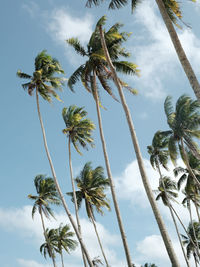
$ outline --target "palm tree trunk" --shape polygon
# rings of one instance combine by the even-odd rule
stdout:
[[[46,234],[45,228],[43,215],[41,205],[39,208],[39,212],[41,217],[42,225],[45,239],[48,245],[50,255],[52,259],[54,267],[56,267],[55,257],[53,253],[52,248],[49,242],[48,238]]]
[[[197,215],[199,223],[200,223],[200,216],[197,203],[196,201],[196,197],[194,203]]]
[[[62,267],[64,267],[64,262],[63,257],[62,248],[60,253],[61,257]]]
[[[188,208],[190,217],[190,221],[192,226],[194,237],[196,245],[197,252],[198,256],[200,253],[198,245],[198,242],[196,234],[194,227],[193,221],[192,218],[192,214],[190,200],[188,200]]]
[[[177,257],[173,248],[172,243],[170,239],[160,213],[157,206],[156,202],[154,198],[153,193],[151,188],[146,174],[142,157],[137,138],[131,117],[128,107],[126,103],[124,95],[120,84],[114,67],[110,58],[107,48],[103,32],[101,25],[100,27],[101,43],[108,63],[110,68],[113,75],[114,80],[118,90],[124,111],[126,115],[127,120],[129,127],[130,132],[137,159],[141,175],[145,190],[152,208],[153,212],[161,233],[164,243],[170,259],[173,267],[177,267],[180,266]]]
[[[193,178],[196,183],[197,183],[198,187],[200,187],[200,183],[196,177],[190,166],[187,154],[185,150],[183,138],[181,138],[181,145],[183,153],[184,160],[187,167],[189,173]]]
[[[183,254],[183,255],[185,259],[185,261],[188,267],[190,267],[185,251],[183,245],[183,243],[182,243],[179,231],[176,221],[175,217],[173,213],[172,206],[168,197],[164,182],[163,181],[163,180],[160,168],[159,162],[157,159],[157,167],[160,177],[163,188],[165,193],[167,204],[168,207],[174,224],[176,231],[179,241]]]
[[[81,228],[78,212],[78,208],[76,195],[74,182],[73,173],[72,163],[71,156],[71,139],[69,135],[68,143],[69,159],[70,174],[72,187],[73,193],[74,202],[76,218],[77,222],[78,229],[80,236],[82,236],[81,229]],[[87,263],[85,257],[82,247],[81,248],[82,255],[84,266],[87,267]]]
[[[200,155],[196,147],[195,146],[187,136],[188,135],[184,135],[184,137],[183,135],[184,141],[186,145],[194,156],[195,157],[200,160]]]
[[[98,241],[101,251],[107,267],[109,267],[109,265],[103,249],[103,247],[101,243],[101,242],[97,229],[93,214],[91,208],[90,204],[88,202],[87,205],[89,209],[90,217],[92,221],[95,231]]]
[[[188,237],[195,248],[196,248],[198,256],[200,257],[200,255],[199,255],[197,246],[194,242],[192,238],[188,232],[179,216],[176,211],[173,207],[172,205],[171,207],[174,213],[179,221]]]
[[[85,244],[84,244],[81,236],[80,236],[77,228],[73,218],[68,208],[67,204],[65,200],[58,182],[53,164],[51,158],[48,148],[47,143],[45,131],[41,115],[40,110],[39,101],[38,90],[36,87],[36,99],[38,115],[40,122],[43,137],[44,145],[46,153],[50,166],[56,187],[62,202],[64,208],[66,212],[74,230],[79,241],[83,249],[90,267],[93,267],[93,264],[91,259],[86,248]]]
[[[188,59],[181,44],[177,34],[172,23],[171,19],[170,19],[165,7],[163,0],[156,0],[156,1],[164,22],[168,31],[172,42],[176,51],[178,57],[187,77],[194,92],[198,100],[200,100],[200,86],[196,76]]]
[[[101,116],[99,105],[99,101],[97,92],[96,79],[96,74],[94,71],[94,75],[92,84],[94,97],[96,105],[97,114],[99,127],[101,141],[104,155],[105,162],[107,173],[109,180],[111,191],[113,201],[119,227],[122,240],[127,261],[128,267],[132,267],[132,262],[128,246],[126,235],[124,229],[120,212],[115,191],[115,187],[111,171],[110,164],[107,151],[106,144],[104,136],[103,131]]]

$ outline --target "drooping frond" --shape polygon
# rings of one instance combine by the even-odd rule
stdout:
[[[66,42],[74,48],[76,52],[82,56],[86,56],[87,54],[87,52],[86,52],[84,47],[83,47],[78,39],[79,38],[69,38],[71,39],[67,39]]]
[[[125,61],[113,61],[113,65],[115,66],[116,70],[117,71],[127,75],[135,75],[139,76],[140,72],[140,70],[139,70],[137,65],[133,63]]]

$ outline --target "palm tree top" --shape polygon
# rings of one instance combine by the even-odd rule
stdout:
[[[182,20],[182,14],[180,6],[178,1],[174,0],[168,0],[170,1],[164,0],[163,2],[165,6],[167,12],[171,20],[176,26],[180,28],[180,26],[177,22],[178,20]],[[121,8],[125,6],[129,3],[131,4],[131,8],[132,12],[134,11],[137,6],[137,5],[141,3],[141,0],[130,0],[132,1],[124,0],[110,0],[109,7],[109,9],[117,9]],[[86,6],[90,8],[93,5],[97,6],[101,4],[105,0],[87,0],[86,5]]]
[[[63,131],[63,133],[67,135],[78,153],[81,154],[80,150],[79,149],[79,145],[84,148],[88,150],[87,144],[89,144],[93,147],[94,147],[93,138],[91,137],[92,133],[92,132],[95,128],[95,124],[89,119],[85,118],[87,114],[83,107],[78,107],[75,105],[71,105],[71,106],[63,108],[62,114],[66,127]]]
[[[41,209],[47,218],[49,218],[50,214],[53,218],[54,217],[53,213],[49,205],[51,204],[60,205],[60,199],[56,190],[55,184],[53,179],[44,175],[37,175],[34,180],[35,187],[38,195],[33,195],[29,194],[28,197],[30,199],[35,201],[33,206],[32,213],[32,217],[34,217],[36,211]]]
[[[57,77],[53,75],[58,74],[64,74],[64,71],[61,66],[57,59],[53,58],[45,52],[47,51],[45,50],[44,50],[38,54],[35,59],[35,70],[32,75],[27,74],[23,72],[20,70],[17,71],[17,75],[19,78],[31,80],[29,82],[21,84],[23,88],[28,90],[28,94],[32,96],[34,89],[38,90],[39,94],[46,100],[49,102],[53,101],[52,100],[52,96],[60,100],[59,96],[58,95],[55,91],[54,89],[62,90],[62,86],[63,86],[66,79],[62,77]]]
[[[110,70],[103,50],[101,44],[99,29],[99,25],[104,25],[106,20],[106,16],[103,16],[97,23],[94,31],[91,36],[86,48],[83,46],[77,38],[71,38],[67,40],[67,43],[73,47],[78,54],[82,56],[87,58],[86,62],[79,67],[75,71],[71,76],[68,81],[68,85],[71,90],[74,91],[74,86],[79,79],[85,88],[92,94],[92,82],[93,72],[95,72],[103,89],[109,94],[116,100],[109,82],[113,80],[112,73]],[[122,43],[125,42],[130,35],[130,33],[124,32],[118,32],[123,25],[119,23],[115,23],[108,31],[105,31],[105,38],[106,42],[110,55],[112,61],[117,71],[124,74],[128,74],[139,75],[139,71],[136,64],[126,61],[121,61],[121,56],[126,58],[130,57],[130,53],[125,50],[126,49],[122,47]],[[129,87],[126,83],[120,80],[122,86],[127,89],[133,93],[137,93],[134,89]]]

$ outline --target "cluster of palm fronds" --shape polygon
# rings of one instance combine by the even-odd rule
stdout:
[[[143,161],[130,112],[124,97],[123,88],[127,89],[135,95],[136,91],[125,82],[118,78],[117,72],[130,75],[138,75],[139,71],[136,64],[126,61],[122,61],[121,57],[129,58],[130,54],[121,46],[131,34],[124,32],[120,32],[121,24],[116,23],[107,31],[102,28],[105,24],[106,19],[104,15],[98,22],[86,48],[75,38],[68,39],[67,43],[72,46],[77,53],[87,59],[71,76],[68,80],[68,87],[73,91],[76,83],[80,80],[85,89],[93,96],[95,102],[102,146],[108,179],[105,177],[103,169],[99,166],[93,169],[90,162],[86,163],[79,176],[74,180],[72,165],[71,152],[71,143],[77,152],[81,154],[80,147],[88,149],[88,145],[94,146],[92,132],[95,128],[94,122],[86,118],[87,112],[82,108],[74,105],[64,108],[62,114],[66,127],[63,131],[68,141],[69,165],[72,188],[72,192],[68,192],[75,207],[76,223],[73,218],[59,184],[48,147],[39,102],[39,96],[51,103],[52,97],[60,99],[55,89],[61,89],[66,79],[53,76],[57,74],[63,74],[64,72],[58,61],[43,51],[35,58],[35,70],[31,76],[18,70],[17,75],[21,78],[30,80],[22,85],[31,96],[35,90],[38,115],[41,126],[45,149],[52,173],[53,178],[47,178],[42,175],[37,175],[34,181],[38,196],[28,196],[35,201],[32,212],[33,217],[38,208],[41,219],[45,240],[40,249],[44,256],[49,255],[56,267],[55,257],[57,252],[61,255],[62,264],[64,267],[63,254],[63,249],[68,252],[75,249],[77,244],[72,238],[74,234],[70,230],[69,225],[61,226],[57,229],[49,229],[45,227],[43,215],[48,218],[53,215],[50,204],[62,204],[68,216],[80,244],[84,267],[88,266],[93,267],[103,263],[97,256],[92,260],[82,235],[82,229],[78,211],[84,201],[87,214],[94,227],[100,247],[106,266],[110,266],[98,233],[95,221],[94,210],[103,215],[103,206],[110,210],[110,205],[105,193],[106,188],[110,188],[128,267],[133,267],[125,232],[119,208],[102,126],[101,114],[100,109],[101,105],[98,81],[102,88],[115,100],[119,101],[113,92],[111,83],[115,83],[125,113],[144,186],[172,265],[176,267],[180,265],[164,223],[159,211],[145,171]],[[161,198],[164,204],[169,207],[176,228],[187,266],[189,266],[188,258],[192,252],[197,265],[200,258],[199,247],[200,233],[199,222],[192,221],[191,202],[194,203],[199,220],[198,208],[200,204],[199,197],[199,186],[200,156],[198,147],[193,138],[200,138],[199,124],[200,126],[199,101],[193,101],[190,97],[183,95],[178,99],[175,112],[168,96],[165,102],[165,111],[170,130],[157,132],[153,139],[152,146],[148,146],[148,151],[151,155],[150,161],[153,167],[158,170],[160,176],[157,200]],[[187,230],[170,202],[178,196],[177,191],[183,184],[186,180],[184,192],[185,196],[183,203],[187,205],[190,215],[190,224]],[[171,30],[172,22],[177,25],[177,20],[182,18],[179,4],[175,1],[166,1],[156,0],[164,19],[167,13],[169,21],[165,21]],[[176,167],[174,171],[176,176],[181,173],[178,185],[168,177],[162,175],[161,166],[166,169],[169,157],[175,165],[179,153],[185,164],[185,168]],[[194,75],[190,70],[185,72],[190,79],[191,84],[198,98],[200,90],[196,84]],[[120,7],[126,4],[127,0],[111,0],[110,8]],[[182,225],[186,235],[180,235],[177,223],[176,216]],[[102,1],[89,0],[86,5],[98,4]],[[184,250],[183,244],[187,244],[187,256]],[[136,7],[137,1],[132,1],[132,8]],[[143,266],[156,266],[147,263]]]

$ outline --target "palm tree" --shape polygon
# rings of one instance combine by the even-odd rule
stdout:
[[[43,214],[49,219],[50,216],[54,217],[53,213],[50,207],[49,208],[49,204],[54,204],[59,205],[60,203],[60,199],[57,192],[54,181],[52,178],[47,177],[44,175],[37,175],[34,180],[35,187],[38,195],[36,196],[32,195],[28,195],[28,198],[33,200],[35,201],[33,206],[32,213],[32,217],[34,218],[35,213],[38,209],[39,214],[40,214],[43,230],[43,231],[50,256],[52,259],[54,266],[56,266],[54,253],[53,252],[51,245],[48,240],[49,240],[47,235],[46,232],[44,221]]]
[[[73,240],[72,238],[74,235],[74,233],[70,231],[70,226],[67,224],[63,226],[61,223],[58,229],[54,229],[55,231],[56,240],[55,244],[56,250],[61,256],[62,267],[64,267],[63,254],[63,249],[68,253],[76,249],[77,245],[77,241]]]
[[[38,115],[42,131],[44,145],[47,157],[49,162],[56,188],[60,196],[62,203],[71,223],[81,245],[84,251],[90,266],[91,267],[93,266],[92,262],[85,246],[79,233],[75,223],[70,212],[66,203],[58,182],[52,160],[49,151],[47,143],[46,135],[41,114],[40,110],[39,99],[40,94],[44,100],[51,102],[51,97],[53,96],[58,99],[60,99],[54,89],[61,89],[64,81],[64,78],[59,77],[55,77],[54,74],[60,74],[65,73],[61,67],[59,62],[46,53],[46,51],[41,51],[43,52],[39,53],[35,59],[35,72],[31,75],[24,73],[19,70],[17,73],[18,77],[31,80],[27,83],[22,84],[23,88],[28,90],[29,95],[32,95],[35,88],[36,94],[36,99]]]
[[[46,242],[44,243],[40,246],[40,249],[41,255],[42,253],[46,260],[47,255],[55,261],[55,256],[56,248],[55,250],[56,242],[56,238],[55,231],[54,229],[50,229],[50,231],[47,227],[47,229],[45,229]]]
[[[189,96],[183,95],[176,101],[176,107],[175,111],[173,110],[172,99],[170,96],[167,97],[164,104],[165,113],[166,115],[168,124],[171,130],[163,132],[164,134],[168,134],[169,138],[169,142],[168,147],[170,153],[171,161],[175,164],[178,155],[178,151],[177,144],[179,145],[179,149],[182,157],[191,175],[196,183],[200,186],[200,183],[194,174],[190,166],[187,154],[185,148],[185,144],[190,150],[194,156],[200,159],[199,151],[197,145],[192,138],[200,138],[200,132],[199,128],[200,124],[200,102],[196,100],[194,102]]]
[[[92,122],[91,120],[85,118],[87,114],[87,113],[82,107],[80,108],[74,105],[73,105],[68,108],[64,108],[62,112],[62,114],[66,127],[63,131],[63,133],[67,136],[68,140],[69,161],[70,173],[74,201],[76,218],[79,232],[81,236],[81,227],[79,218],[78,213],[78,209],[75,191],[75,187],[74,182],[72,166],[71,153],[71,143],[72,143],[77,152],[80,154],[79,145],[84,148],[87,149],[87,144],[94,146],[92,137],[91,136],[92,132],[95,128],[95,126]],[[85,266],[87,266],[84,255],[83,250],[82,253],[84,265]]]
[[[99,28],[101,39],[101,43],[110,69],[117,88],[119,93],[122,104],[126,117],[130,132],[134,148],[136,155],[141,176],[145,190],[153,211],[155,217],[161,233],[167,251],[173,266],[180,266],[172,245],[172,243],[169,237],[165,227],[164,222],[158,209],[156,202],[154,198],[153,193],[148,180],[144,166],[143,160],[136,134],[131,116],[128,106],[126,102],[120,81],[118,77],[114,66],[112,62],[112,58],[110,56],[106,41],[104,37],[104,33],[102,27],[104,21],[101,21],[101,23],[99,23]]]
[[[197,251],[197,246],[199,249],[200,245],[200,226],[198,222],[192,221],[191,223],[190,221],[187,231],[189,233],[190,237],[189,239],[188,236],[182,235],[183,240],[183,244],[186,245],[187,254],[188,260],[191,256],[191,254],[193,255],[196,267],[198,266],[199,262],[199,255]],[[197,239],[195,238],[196,235]],[[190,241],[192,240],[193,242]],[[195,233],[195,237],[194,234]],[[195,243],[195,247],[194,245]],[[195,232],[194,231],[195,229]]]
[[[179,4],[179,2],[175,0],[164,1],[160,0],[155,0],[156,2],[162,17],[170,36],[172,42],[176,51],[177,55],[186,75],[196,96],[199,101],[200,99],[200,85],[197,78],[187,57],[179,39],[173,24],[180,28],[181,28],[177,21],[178,20],[182,20],[182,15],[181,10]],[[109,6],[110,9],[120,8],[128,3],[130,1],[124,0],[111,0]],[[104,1],[100,0],[87,0],[86,5],[86,6],[91,7],[92,4],[97,5]],[[132,10],[132,11],[136,8],[137,4],[141,2],[140,0],[131,0]]]
[[[185,187],[185,191],[190,198],[193,203],[194,203],[195,207],[199,222],[200,222],[199,206],[200,206],[199,202],[200,202],[199,192],[199,188],[191,175],[187,168],[180,167],[176,167],[174,170],[175,177],[179,176],[177,175],[181,175],[179,178],[177,185],[178,186],[178,190],[180,190],[184,182],[186,182]],[[194,156],[191,152],[186,150],[187,155],[190,167],[191,167],[192,171],[198,180],[200,180],[200,161],[196,158]]]
[[[103,249],[99,235],[97,229],[95,221],[94,213],[94,209],[103,216],[103,212],[102,208],[105,207],[110,210],[110,207],[104,191],[109,185],[109,180],[105,178],[103,169],[100,165],[94,169],[92,169],[91,162],[87,162],[84,166],[84,167],[80,174],[75,180],[76,183],[79,190],[76,193],[78,207],[80,208],[81,206],[82,201],[84,200],[85,204],[85,206],[88,218],[91,219],[92,222],[95,230],[102,254],[106,263],[106,266],[109,267],[109,265]],[[74,203],[73,193],[69,193],[67,194],[72,196],[72,200]]]
[[[68,86],[73,92],[75,83],[81,80],[83,85],[86,89],[88,91],[93,94],[96,105],[100,135],[104,156],[107,173],[109,179],[112,196],[113,201],[118,223],[128,265],[130,267],[132,266],[132,262],[124,229],[120,212],[115,191],[115,187],[111,171],[103,130],[100,110],[100,106],[99,95],[97,85],[97,77],[104,90],[105,90],[115,99],[116,99],[108,82],[109,80],[113,80],[112,74],[108,68],[108,65],[101,46],[98,26],[101,21],[105,21],[105,16],[100,19],[100,20],[97,24],[95,30],[92,34],[86,49],[82,46],[79,40],[75,38],[68,39],[67,41],[75,50],[78,54],[82,56],[87,58],[86,62],[79,67],[71,76],[68,81]],[[111,27],[105,34],[111,54],[113,62],[117,70],[123,73],[129,73],[138,74],[138,70],[136,65],[132,63],[125,61],[121,61],[119,60],[121,56],[127,57],[131,55],[123,48],[121,48],[121,43],[126,40],[129,35],[124,32],[119,34],[118,31],[122,24],[117,23]],[[125,88],[134,93],[136,92],[131,88],[124,82],[121,80],[119,80],[120,84]]]
[[[158,267],[154,264],[150,263],[145,263],[145,264],[140,267]]]
[[[95,257],[93,260],[94,267],[99,267],[100,265],[104,265],[103,264],[100,258],[99,257]]]

